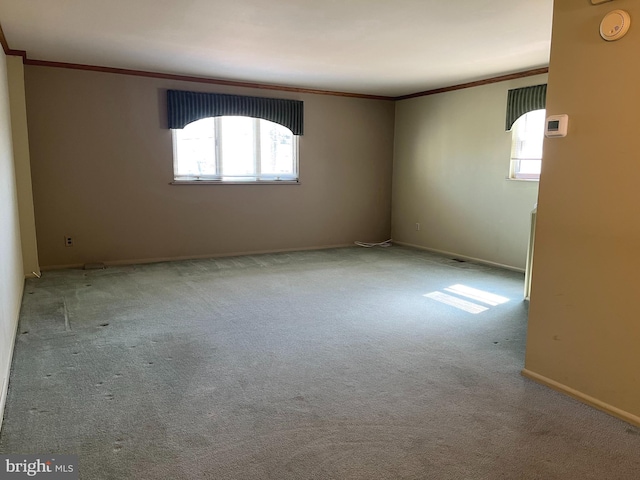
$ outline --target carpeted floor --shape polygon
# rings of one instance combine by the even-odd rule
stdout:
[[[467,263],[401,247],[367,249],[352,248],[118,267],[92,271],[74,270],[47,272],[26,286],[0,446],[0,453],[67,453],[80,455],[80,479],[279,479],[636,479],[640,473],[640,430],[521,377],[528,305],[522,301],[523,275]],[[460,284],[509,298],[508,302],[492,306],[443,289]],[[489,309],[475,314],[424,296],[436,292],[432,297],[464,300]]]

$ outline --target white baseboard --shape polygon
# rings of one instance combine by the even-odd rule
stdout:
[[[12,330],[11,328],[12,334],[10,339],[9,356],[8,354],[7,365],[5,371],[1,372],[2,378],[2,384],[0,392],[0,430],[1,432],[3,421],[6,401],[9,383],[11,368],[13,361],[13,356],[19,322],[20,310],[22,302],[18,302],[18,307],[13,319],[14,324]],[[22,299],[24,292],[24,281],[20,291],[19,298]]]
[[[640,417],[634,415],[574,389],[563,384],[524,368],[521,373],[524,377],[546,386],[560,392],[570,396],[575,399],[581,402],[605,412],[635,426],[640,427]]]
[[[108,261],[100,262],[107,266],[116,266],[142,264],[156,263],[173,261],[192,260],[212,258],[220,258],[240,256],[290,252],[303,251],[321,250],[350,247],[356,245],[351,244],[343,244],[319,246],[268,250],[252,251],[245,251],[216,254],[208,254],[184,256],[162,257]],[[41,271],[46,271],[75,268],[83,268],[85,264],[67,264],[64,265],[41,266]]]
[[[523,273],[525,272],[525,269],[508,265],[477,258],[446,251],[431,248],[399,241],[393,240],[392,242],[395,244],[409,247],[440,254],[445,256],[458,258],[476,263],[483,264],[495,267]]]

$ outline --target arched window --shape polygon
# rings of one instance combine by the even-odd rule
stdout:
[[[540,177],[542,158],[542,152],[544,135],[545,113],[545,109],[539,109],[522,114],[514,123],[512,129],[512,141],[510,171],[510,178],[514,179],[529,180],[538,180]]]
[[[519,180],[539,180],[541,168],[544,132],[547,84],[537,85],[509,90],[507,98],[506,119],[506,130],[512,132],[512,143],[509,178]]]
[[[298,182],[298,137],[289,129],[283,125],[262,119],[243,116],[215,116],[201,119],[190,123],[181,129],[173,129],[174,153],[174,181],[250,182]]]

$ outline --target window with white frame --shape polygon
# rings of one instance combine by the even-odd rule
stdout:
[[[204,118],[192,122],[179,129],[173,129],[174,155],[174,180],[180,182],[200,181],[225,182],[298,182],[298,136],[285,126],[263,119],[241,116],[218,116]]]
[[[545,109],[539,109],[525,113],[518,118],[513,125],[512,130],[512,145],[511,152],[510,173],[509,178],[513,179],[528,180],[539,180],[540,176],[542,159],[542,152],[544,135],[545,113]]]

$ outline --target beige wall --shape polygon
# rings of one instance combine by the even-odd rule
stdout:
[[[0,416],[4,410],[4,405],[14,342],[24,281],[20,239],[18,206],[11,133],[11,121],[7,72],[7,64],[5,55],[0,50]]]
[[[521,269],[525,266],[530,226],[530,212],[537,200],[538,183],[505,180],[508,175],[511,144],[511,133],[504,130],[507,93],[508,89],[546,83],[546,74],[396,102],[396,112],[392,215],[392,237],[396,241]],[[416,231],[416,223],[420,223],[420,231]]]
[[[34,197],[40,266],[76,265],[92,262],[115,262],[307,248],[349,244],[356,240],[379,241],[389,238],[394,111],[394,102],[247,89],[27,65],[25,72]],[[227,185],[169,186],[172,177],[172,147],[170,131],[166,129],[165,90],[169,88],[300,99],[305,102],[305,134],[300,140],[300,185]],[[66,249],[63,241],[65,235],[72,235],[76,246]]]
[[[635,301],[638,295],[640,264],[640,142],[638,109],[640,105],[640,63],[637,55],[640,48],[640,23],[633,23],[627,37],[610,44],[600,39],[598,31],[601,18],[611,9],[626,9],[633,19],[640,19],[640,4],[633,0],[619,0],[612,4],[593,6],[582,0],[555,1],[552,47],[547,102],[548,114],[569,114],[569,130],[567,138],[546,140],[541,183],[525,371],[539,379],[640,424],[640,347],[640,314]]]
[[[23,271],[26,276],[34,276],[40,273],[37,248],[31,175],[27,121],[25,98],[24,69],[22,57],[10,55],[7,59],[7,67],[12,129],[12,137],[16,182],[18,198],[23,264]]]

